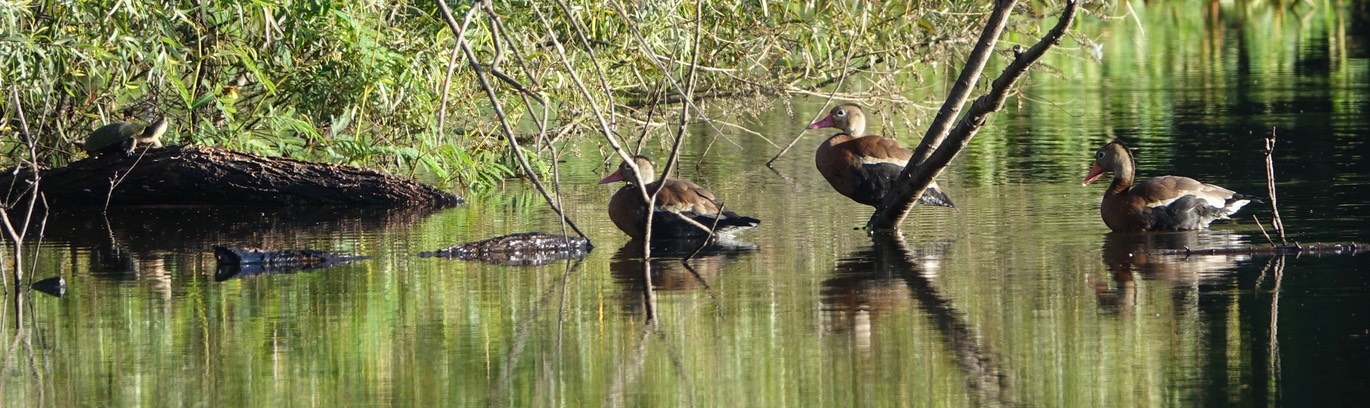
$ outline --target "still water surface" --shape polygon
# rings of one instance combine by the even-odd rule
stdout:
[[[681,175],[713,189],[734,210],[763,219],[762,227],[742,235],[756,250],[710,251],[685,263],[672,253],[649,262],[658,322],[646,326],[641,252],[609,223],[604,207],[615,187],[594,185],[605,172],[593,140],[577,147],[562,169],[566,208],[597,246],[583,261],[522,268],[415,257],[416,253],[512,232],[561,230],[553,216],[529,189],[518,185],[434,214],[393,211],[142,208],[113,210],[107,220],[83,211],[53,214],[39,257],[37,276],[64,275],[71,285],[67,297],[28,297],[20,315],[7,300],[0,333],[6,341],[0,397],[15,405],[404,406],[984,406],[1346,405],[1364,401],[1370,388],[1370,279],[1361,256],[1162,256],[1155,250],[1259,245],[1267,242],[1252,215],[1268,226],[1269,206],[1253,203],[1234,221],[1216,223],[1210,231],[1174,234],[1108,234],[1097,213],[1103,185],[1079,186],[1095,148],[1120,137],[1136,149],[1140,177],[1179,173],[1259,196],[1265,191],[1261,138],[1276,130],[1280,210],[1292,239],[1304,242],[1370,241],[1370,175],[1365,146],[1370,130],[1370,67],[1364,34],[1325,9],[1298,20],[1260,7],[1210,20],[1192,9],[1139,9],[1149,31],[1143,42],[1134,24],[1081,23],[1104,43],[1102,63],[1080,63],[1081,51],[1061,50],[1051,70],[1035,70],[1025,88],[953,164],[941,181],[960,209],[917,207],[900,237],[871,239],[859,229],[871,212],[832,191],[812,167],[812,150],[830,131],[808,132],[799,147],[768,169],[763,163],[779,149],[752,136],[730,135],[740,146],[714,142],[712,128],[699,127],[685,153]],[[215,281],[211,244],[320,249],[370,255],[373,259],[323,270]],[[753,117],[729,118],[784,142],[824,110],[820,100],[797,100]],[[904,118],[884,117],[871,128],[911,144],[923,126],[906,127]],[[874,104],[867,109],[878,117],[900,111]]]

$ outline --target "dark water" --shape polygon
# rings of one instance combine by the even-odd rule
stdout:
[[[736,147],[699,125],[684,156],[681,176],[708,186],[734,210],[763,219],[762,227],[741,236],[756,249],[709,250],[688,261],[666,250],[647,263],[603,213],[612,188],[594,184],[602,174],[595,140],[581,144],[562,169],[566,207],[597,245],[585,260],[525,268],[417,257],[416,253],[512,232],[561,230],[537,195],[517,185],[439,213],[310,209],[147,208],[114,210],[107,219],[84,211],[53,214],[37,257],[37,276],[64,275],[70,284],[67,297],[25,296],[17,311],[12,292],[3,311],[4,361],[0,395],[10,405],[752,406],[1025,405],[1033,406],[1352,405],[1365,400],[1370,381],[1370,288],[1362,256],[1160,255],[1163,249],[1240,247],[1267,243],[1253,215],[1269,230],[1269,205],[1254,204],[1208,231],[1173,234],[1108,234],[1097,213],[1103,185],[1079,186],[1095,148],[1117,137],[1135,147],[1140,175],[1182,174],[1259,196],[1265,191],[1263,137],[1275,131],[1279,209],[1292,241],[1307,242],[1370,241],[1365,137],[1370,134],[1370,76],[1364,12],[1337,13],[1336,6],[1291,10],[1259,5],[1224,7],[1216,16],[1195,5],[1144,8],[1136,4],[1146,35],[1131,20],[1080,24],[1099,39],[1104,59],[1094,64],[1067,41],[953,164],[941,180],[960,210],[918,207],[900,237],[871,239],[859,230],[871,212],[832,191],[812,167],[812,150],[827,132],[812,132],[770,170],[763,163],[779,149],[752,135],[728,133]],[[216,281],[210,246],[218,244],[317,249],[371,255],[375,258],[335,268]],[[753,116],[718,115],[784,143],[823,109],[818,100],[795,100]],[[872,128],[912,144],[932,113],[862,101],[878,119]],[[645,325],[647,267],[655,294],[656,325]],[[941,86],[913,89],[912,98],[941,97]]]

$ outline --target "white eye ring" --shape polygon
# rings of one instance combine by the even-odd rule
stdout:
[[[846,116],[846,111],[840,109],[835,111],[835,115],[840,117],[841,116]]]

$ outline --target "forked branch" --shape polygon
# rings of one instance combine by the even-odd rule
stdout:
[[[1027,50],[1014,46],[1015,58],[993,82],[990,92],[976,99],[955,127],[945,134],[945,142],[938,129],[951,121],[947,114],[953,105],[959,106],[957,91],[972,88],[984,61],[974,61],[974,57],[993,47],[1002,28],[1004,21],[1014,4],[1014,0],[1003,0],[996,5],[996,9],[966,68],[944,107],[894,184],[894,189],[877,209],[867,224],[868,229],[880,231],[896,230],[928,185],[970,141],[984,124],[989,114],[1002,108],[1010,89],[1045,52],[1060,41],[1072,22],[1078,7],[1078,0],[1068,0],[1057,24],[1038,42]],[[973,70],[973,75],[966,73]]]

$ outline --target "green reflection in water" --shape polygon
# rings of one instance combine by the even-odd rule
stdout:
[[[65,275],[71,287],[66,298],[25,297],[21,309],[6,301],[0,333],[6,348],[0,394],[10,405],[71,405],[736,406],[979,405],[1116,406],[1346,403],[1365,389],[1363,339],[1366,283],[1358,263],[1301,259],[1290,263],[1284,310],[1272,311],[1274,272],[1264,257],[1153,257],[1148,249],[1243,245],[1264,241],[1249,218],[1218,224],[1208,233],[1109,237],[1096,212],[1101,189],[1077,186],[1094,148],[1112,136],[1137,142],[1141,172],[1188,174],[1245,191],[1264,191],[1256,145],[1269,127],[1287,128],[1281,197],[1301,231],[1311,237],[1366,240],[1364,144],[1368,65],[1345,14],[1331,6],[1291,10],[1261,4],[1220,5],[1217,15],[1200,3],[1135,5],[1139,19],[1078,24],[1102,41],[1102,63],[1086,62],[1084,50],[1056,52],[948,171],[944,183],[961,210],[917,208],[901,240],[870,240],[859,231],[870,211],[832,192],[812,167],[812,149],[823,135],[810,134],[771,170],[760,165],[776,148],[752,136],[730,135],[742,146],[708,145],[711,129],[698,127],[679,174],[712,188],[729,206],[764,222],[743,236],[757,251],[652,260],[658,322],[647,326],[642,302],[643,272],[630,244],[608,221],[603,208],[613,188],[593,185],[603,171],[587,147],[562,171],[567,212],[587,229],[597,248],[583,261],[524,268],[417,258],[417,252],[514,232],[560,230],[533,193],[519,186],[437,214],[130,210],[102,219],[73,215],[54,220],[38,260],[38,276]],[[213,282],[212,244],[305,247],[374,255],[374,259],[324,270]],[[820,107],[802,99],[791,117],[784,103],[743,123],[776,140],[794,135]],[[881,130],[909,143],[922,131],[918,111],[884,108]],[[1283,325],[1272,348],[1272,314]]]

